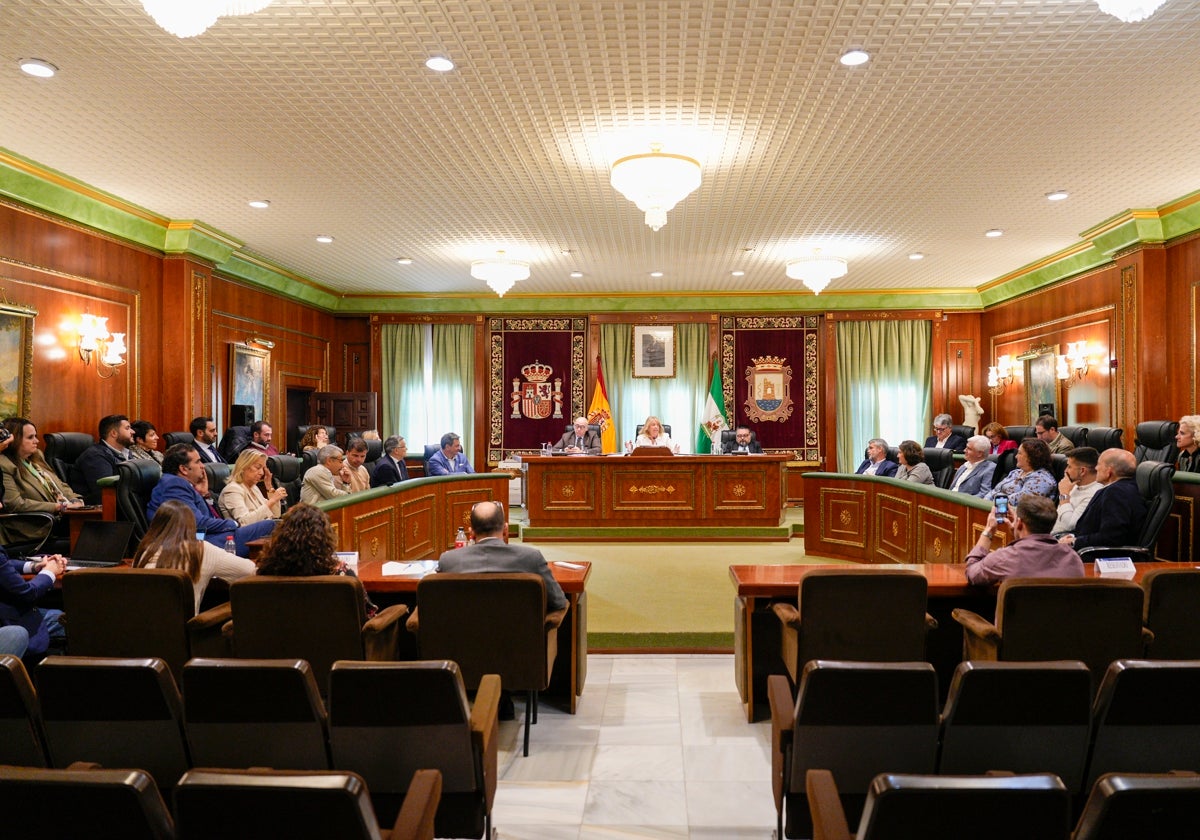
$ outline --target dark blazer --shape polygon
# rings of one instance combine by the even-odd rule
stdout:
[[[942,448],[948,448],[955,452],[960,453],[964,452],[967,442],[966,438],[959,434],[952,432]],[[938,443],[936,435],[928,437],[925,442],[925,447],[936,447]]]
[[[398,463],[389,456],[385,455],[379,459],[374,468],[370,483],[370,487],[374,488],[388,486],[403,480],[409,480],[409,475],[406,465],[403,461]]]
[[[762,454],[762,448],[757,440],[751,440],[747,445],[747,450],[751,453],[758,454]],[[729,442],[727,446],[721,451],[725,454],[731,453],[737,450],[739,446],[735,439]]]
[[[583,436],[583,449],[587,455],[598,455],[602,454],[602,444],[599,436],[593,429],[588,429]],[[553,447],[554,450],[562,450],[575,445],[576,436],[573,430],[564,433],[561,439]]]
[[[441,555],[437,571],[451,573],[509,573],[530,572],[540,574],[545,582],[548,613],[567,607],[567,600],[541,552],[533,547],[521,544],[508,544],[497,538],[489,538],[477,543],[449,551]]]
[[[163,475],[152,492],[146,511],[147,519],[152,520],[159,506],[169,499],[182,502],[192,510],[196,519],[197,531],[203,531],[207,535],[219,534],[223,536],[216,544],[223,545],[225,536],[234,532],[239,524],[234,520],[214,517],[203,499],[193,485],[182,476],[174,475]]]
[[[898,469],[898,463],[886,459],[881,462],[875,474],[875,475],[885,477],[894,477]],[[855,474],[863,474],[871,463],[869,459],[864,459],[857,469]]]
[[[10,560],[0,547],[0,626],[17,625],[24,627],[29,635],[29,644],[26,655],[41,658],[49,648],[49,634],[41,613],[34,604],[55,587],[55,579],[48,575],[35,575],[30,581],[23,578],[24,560]]]
[[[96,483],[99,479],[117,474],[117,466],[123,459],[109,446],[103,442],[97,442],[82,452],[74,465],[82,478],[83,486],[75,488],[89,505],[97,505],[101,503],[101,492]]]
[[[193,441],[193,446],[199,455],[202,463],[227,463],[220,454],[215,444],[211,451],[207,445],[201,445],[198,441]],[[213,455],[214,450],[217,453],[215,459]]]
[[[1076,549],[1091,546],[1129,546],[1137,544],[1146,512],[1146,505],[1133,478],[1126,478],[1110,483],[1096,492],[1077,521],[1074,530]]]
[[[957,488],[956,492],[982,497],[991,490],[996,464],[990,461],[984,460],[977,465],[968,478]],[[964,463],[955,472],[951,482],[951,489],[959,473],[968,466]]]

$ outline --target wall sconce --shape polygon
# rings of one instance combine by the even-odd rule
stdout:
[[[255,336],[247,337],[247,344],[254,344],[268,349],[272,349],[276,346],[274,341],[266,338]]]
[[[1092,363],[1089,354],[1089,349],[1086,341],[1068,343],[1067,353],[1058,355],[1056,363],[1056,378],[1062,383],[1063,387],[1069,389],[1075,384],[1083,380],[1087,375]]]
[[[78,353],[85,366],[90,365],[94,354],[97,358],[96,373],[103,379],[111,378],[127,361],[123,357],[127,350],[125,342],[125,333],[109,333],[107,327],[107,318],[86,314],[80,316]]]
[[[1014,368],[1011,357],[1007,354],[1003,354],[997,360],[997,365],[988,367],[988,376],[987,383],[989,393],[996,396],[1003,394],[1007,386],[1012,382],[1014,375]]]

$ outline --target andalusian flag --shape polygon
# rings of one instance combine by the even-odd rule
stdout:
[[[720,450],[720,432],[729,427],[726,421],[723,392],[717,358],[714,359],[712,380],[699,427],[695,452],[700,455]]]
[[[597,358],[597,380],[592,400],[587,415],[588,423],[600,425],[601,431],[602,453],[607,454],[617,452],[615,428],[612,418],[610,406],[604,383],[602,369],[599,358]]]

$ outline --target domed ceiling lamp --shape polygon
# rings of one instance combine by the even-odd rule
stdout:
[[[1153,15],[1158,8],[1164,4],[1165,0],[1096,0],[1098,6],[1101,11],[1117,18],[1123,22],[1130,23],[1141,21]]]
[[[817,296],[834,280],[845,276],[848,269],[846,260],[838,257],[822,256],[817,248],[813,255],[791,259],[786,264],[786,274],[790,279],[799,280]]]
[[[625,156],[612,163],[610,182],[613,187],[645,213],[645,222],[655,232],[667,223],[667,213],[701,185],[701,168],[698,161],[688,156],[663,152],[661,143],[650,143],[650,152]]]
[[[471,265],[471,276],[476,279],[484,281],[500,298],[518,282],[527,279],[530,275],[530,266],[528,262],[506,258],[504,250],[499,250],[495,258],[491,258],[473,261]]]
[[[141,0],[143,7],[159,26],[169,33],[181,38],[193,37],[201,34],[216,22],[219,17],[248,15],[260,11],[270,5],[273,0]]]

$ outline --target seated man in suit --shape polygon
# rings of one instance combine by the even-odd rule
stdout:
[[[67,560],[58,554],[36,560],[12,559],[0,548],[0,627],[22,627],[29,636],[24,654],[39,660],[47,653],[53,640],[60,649],[65,641],[65,628],[61,625],[62,610],[36,607],[36,603],[55,588],[55,584],[65,571]],[[22,575],[33,575],[28,581]]]
[[[747,425],[738,425],[735,430],[734,440],[727,444],[724,450],[725,455],[737,452],[742,452],[760,454],[762,453],[762,448],[758,441],[753,438],[753,434]]]
[[[74,487],[83,497],[86,504],[98,506],[101,502],[101,492],[97,482],[99,478],[117,475],[117,464],[131,458],[130,448],[133,443],[133,430],[126,415],[107,415],[98,422],[99,442],[84,450],[75,462],[74,469],[78,471],[83,487]]]
[[[474,472],[473,468],[462,451],[460,436],[452,432],[448,432],[441,437],[440,444],[440,450],[429,457],[427,464],[427,474],[431,476]]]
[[[409,480],[409,474],[404,459],[407,452],[407,447],[404,438],[394,435],[388,437],[383,443],[383,454],[376,464],[372,476],[370,484],[372,488],[392,485],[400,481]]]
[[[327,445],[320,448],[317,454],[318,463],[305,472],[301,489],[301,502],[305,504],[315,504],[325,499],[330,499],[348,495],[352,492],[352,479],[351,470],[345,462],[343,450],[334,445]]]
[[[211,417],[200,416],[192,419],[189,429],[194,439],[194,446],[203,463],[226,463],[225,459],[219,452],[217,446],[218,435],[216,424]]]
[[[1131,451],[1109,448],[1099,455],[1096,471],[1098,482],[1103,486],[1091,498],[1083,512],[1076,521],[1073,533],[1065,534],[1059,541],[1078,549],[1090,546],[1123,546],[1136,545],[1146,513],[1146,504],[1139,491],[1135,480],[1136,462]]]
[[[990,449],[990,441],[985,436],[976,435],[969,438],[964,453],[965,461],[955,473],[950,489],[956,492],[964,493],[982,498],[990,491],[995,471],[995,463],[986,459]]]
[[[943,448],[950,449],[955,452],[963,452],[966,446],[967,440],[960,434],[954,433],[951,428],[953,420],[951,415],[943,413],[936,416],[933,422],[934,435],[928,437],[925,442],[925,448]]]
[[[898,463],[887,459],[888,445],[885,439],[880,438],[870,439],[867,448],[867,457],[856,470],[856,474],[875,475],[885,477],[894,477],[898,468]]]
[[[565,432],[560,440],[552,447],[556,451],[562,451],[568,454],[577,454],[598,455],[602,454],[602,445],[599,435],[595,430],[589,429],[587,417],[577,417],[573,422],[572,430]]]
[[[271,535],[277,520],[270,519],[241,526],[234,520],[222,518],[216,508],[206,501],[199,488],[207,483],[207,475],[195,446],[185,443],[170,446],[164,454],[162,476],[152,492],[146,513],[148,520],[152,520],[160,505],[170,499],[182,502],[192,510],[196,519],[197,531],[205,533],[204,539],[219,547],[224,547],[229,536],[234,536],[235,552],[242,557],[249,557],[248,542]]]

